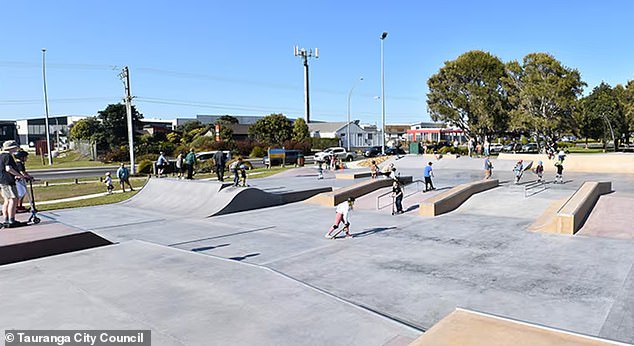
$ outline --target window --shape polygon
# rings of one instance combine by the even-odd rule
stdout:
[[[373,135],[374,134],[370,133],[368,134],[367,135],[367,139],[371,141],[373,139]]]

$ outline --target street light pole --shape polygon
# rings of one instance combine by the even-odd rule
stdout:
[[[347,135],[346,133],[347,139],[347,150],[349,153],[350,149],[350,132],[351,114],[350,110],[351,100],[351,96],[354,89],[358,83],[358,82],[363,81],[363,77],[360,77],[353,85],[350,90],[348,94],[347,105]]]
[[[304,69],[304,75],[305,97],[305,120],[307,124],[310,123],[310,113],[309,90],[309,66],[308,62],[310,57],[318,58],[318,48],[315,48],[314,53],[312,49],[307,50],[304,48],[299,49],[299,46],[294,46],[294,55],[302,58]]]
[[[384,78],[384,40],[388,34],[387,32],[383,32],[380,37],[381,43],[381,91],[382,113],[382,150],[381,148],[382,155],[385,155],[385,134],[386,136],[385,127],[385,101]]]
[[[49,120],[48,98],[47,95],[46,73],[45,66],[45,56],[46,50],[44,47],[42,50],[42,58],[43,80],[44,99],[45,103],[45,130],[47,147],[48,157],[48,161],[50,167],[53,163],[52,158],[51,147],[50,143]],[[42,155],[45,153],[41,153]]]

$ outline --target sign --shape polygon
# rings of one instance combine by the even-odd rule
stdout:
[[[269,158],[284,159],[285,159],[286,152],[285,149],[269,149]]]

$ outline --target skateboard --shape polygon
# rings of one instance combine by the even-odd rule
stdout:
[[[339,229],[336,230],[336,233],[331,236],[331,239],[336,239],[336,238],[340,233],[346,229],[346,226],[345,225]]]

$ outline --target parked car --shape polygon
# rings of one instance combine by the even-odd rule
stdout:
[[[435,143],[427,144],[427,149],[430,150],[436,150],[436,151],[444,147],[449,147],[453,145],[447,141],[442,141]]]
[[[517,143],[512,143],[504,145],[502,151],[505,152],[513,152],[520,151],[521,149],[521,144]]]
[[[326,158],[330,158],[334,155],[339,159],[349,161],[353,161],[355,158],[355,153],[351,152],[347,152],[345,148],[341,147],[332,147],[328,148],[321,152],[319,152],[314,155],[315,161],[322,161],[322,162],[326,160]]]
[[[530,153],[534,153],[538,152],[539,148],[537,143],[529,143],[522,146],[521,149],[522,152]]]
[[[209,152],[204,152],[196,153],[195,155],[198,162],[205,162],[205,161],[213,159],[213,157],[217,151],[207,151]],[[231,155],[230,151],[222,151],[225,155],[227,163],[231,159]]]
[[[374,157],[382,154],[382,147],[380,146],[372,146],[364,151],[363,154],[366,157]]]
[[[406,153],[402,148],[398,148],[398,149],[393,147],[389,147],[385,149],[385,154],[388,155],[397,155],[397,151],[398,153],[398,155],[405,155]]]
[[[502,151],[504,146],[503,144],[499,143],[493,143],[491,144],[490,145],[490,152],[493,153],[498,153]]]
[[[285,158],[284,160],[280,158],[273,158],[271,164],[272,165],[281,165],[282,163],[287,164],[291,164],[295,165],[298,164],[298,158],[302,155],[302,151],[300,150],[285,150]],[[262,160],[262,161],[265,166],[269,166],[269,158],[268,156],[264,156]]]

